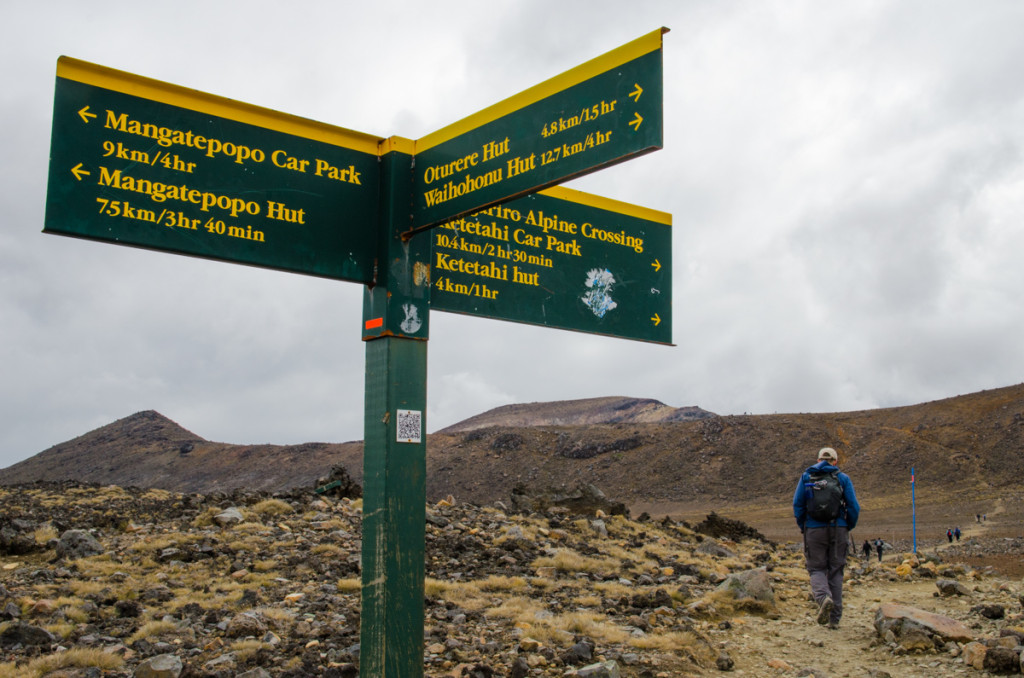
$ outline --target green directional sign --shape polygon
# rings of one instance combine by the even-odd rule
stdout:
[[[662,147],[662,36],[666,29],[658,30],[417,141],[414,187],[414,228],[425,228]]]
[[[378,142],[377,138],[63,57],[58,62],[45,227],[48,232],[367,284],[373,280],[379,195]]]
[[[443,224],[430,232],[432,249],[431,305],[433,309],[671,345],[671,215],[560,187],[556,187]]]

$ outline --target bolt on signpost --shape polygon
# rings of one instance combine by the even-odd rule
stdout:
[[[383,138],[331,126],[64,57],[58,63],[44,232],[365,284],[361,338],[366,342],[360,675],[367,677],[408,678],[423,675],[427,344],[431,309],[671,345],[671,215],[553,185],[662,147],[662,28],[421,139]]]

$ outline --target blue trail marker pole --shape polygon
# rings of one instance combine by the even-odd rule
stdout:
[[[916,508],[915,485],[915,478],[914,469],[912,466],[911,473],[912,508],[913,541],[913,551],[916,555],[917,551],[916,528]]]

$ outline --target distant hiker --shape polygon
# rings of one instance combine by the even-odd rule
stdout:
[[[981,522],[981,514],[976,514],[976,522],[980,524]]]
[[[848,475],[839,471],[837,452],[827,446],[819,451],[816,463],[803,472],[795,490],[793,500],[794,516],[803,536],[806,567],[810,575],[811,593],[818,607],[816,622],[834,629],[838,627],[843,607],[842,596],[843,582],[850,532],[855,528],[860,510],[852,482]]]
[[[870,541],[866,539],[862,547],[863,555],[864,560],[866,561],[870,559],[872,549]]]
[[[951,529],[947,529],[947,531],[946,535],[949,543],[953,543],[953,533]]]
[[[961,533],[959,526],[957,526],[954,531],[954,535],[957,542],[959,542],[960,541]]]
[[[876,538],[875,543],[879,563],[882,563],[884,545],[883,541],[879,538]]]

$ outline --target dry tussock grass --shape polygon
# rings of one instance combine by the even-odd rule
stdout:
[[[45,545],[49,540],[59,538],[59,531],[50,524],[48,524],[38,528],[34,532],[34,539],[38,545]]]
[[[600,606],[602,602],[602,597],[598,595],[585,595],[579,596],[574,599],[574,603],[585,608],[591,608]]]
[[[110,586],[101,581],[91,580],[76,579],[74,580],[69,580],[65,585],[76,597],[84,597],[97,594]]]
[[[234,653],[239,663],[246,663],[255,657],[260,650],[272,650],[274,647],[259,640],[251,639],[248,640],[244,639],[242,640],[237,640],[229,644],[230,651]]]
[[[536,612],[521,614],[513,620],[517,627],[523,629],[524,634],[543,643],[558,646],[571,645],[575,636],[586,636],[600,643],[624,643],[629,637],[629,633],[616,624],[607,623],[605,615],[591,611],[577,611],[555,614],[541,610]]]
[[[610,598],[619,598],[631,596],[636,594],[641,590],[636,587],[631,585],[627,585],[616,581],[604,581],[602,582],[596,582],[593,586],[594,590]]]
[[[75,629],[75,624],[68,622],[57,622],[43,625],[43,628],[62,640],[69,638]]]
[[[439,580],[427,577],[425,581],[425,595],[441,599],[459,606],[468,611],[479,611],[485,609],[491,604],[491,600],[480,591],[477,582],[452,582]]]
[[[328,531],[341,530],[352,531],[352,526],[344,520],[335,517],[327,520],[317,521],[319,528]]]
[[[489,608],[484,612],[484,616],[508,619],[516,624],[525,623],[529,625],[545,610],[544,606],[537,601],[526,596],[513,596],[501,600],[499,605]]]
[[[246,521],[228,528],[233,532],[240,533],[247,533],[264,536],[272,533],[272,529],[268,526],[258,521],[248,520]]]
[[[491,575],[486,578],[476,582],[478,589],[485,592],[522,591],[528,589],[529,585],[525,578],[516,576],[496,575]]]
[[[708,592],[704,598],[713,604],[719,615],[724,616],[734,616],[739,613],[758,614],[766,614],[772,611],[773,606],[766,602],[748,598],[737,600],[734,591],[716,591]]]
[[[98,649],[75,648],[36,658],[21,667],[17,667],[14,663],[0,664],[0,678],[39,678],[59,670],[77,668],[84,669],[94,667],[104,671],[112,671],[120,669],[124,663],[123,658],[116,654],[108,653]]]
[[[132,552],[145,553],[157,553],[165,549],[173,547],[178,547],[184,544],[194,543],[202,538],[200,535],[192,534],[168,534],[166,535],[158,535],[146,536],[133,543],[128,546],[128,550]]]
[[[312,553],[324,556],[330,558],[339,558],[347,555],[348,551],[342,549],[334,544],[318,544],[311,549]]]
[[[361,580],[354,578],[339,579],[336,583],[339,593],[348,593],[361,592]]]
[[[157,620],[146,623],[132,634],[129,638],[129,644],[143,639],[147,640],[167,635],[173,635],[177,633],[179,629],[175,623],[170,621]]]
[[[252,511],[262,518],[274,517],[289,514],[295,511],[293,507],[283,500],[277,499],[268,499],[259,502],[252,507]]]
[[[65,496],[65,501],[69,501],[81,505],[101,505],[117,500],[131,500],[132,496],[121,487],[112,485],[96,490],[92,488],[71,488],[66,491]]]
[[[536,568],[547,567],[554,567],[558,572],[566,574],[585,573],[591,574],[610,575],[617,574],[621,569],[621,562],[616,559],[590,557],[582,555],[570,549],[562,548],[555,550],[554,556],[543,556],[533,561],[532,567]]]

